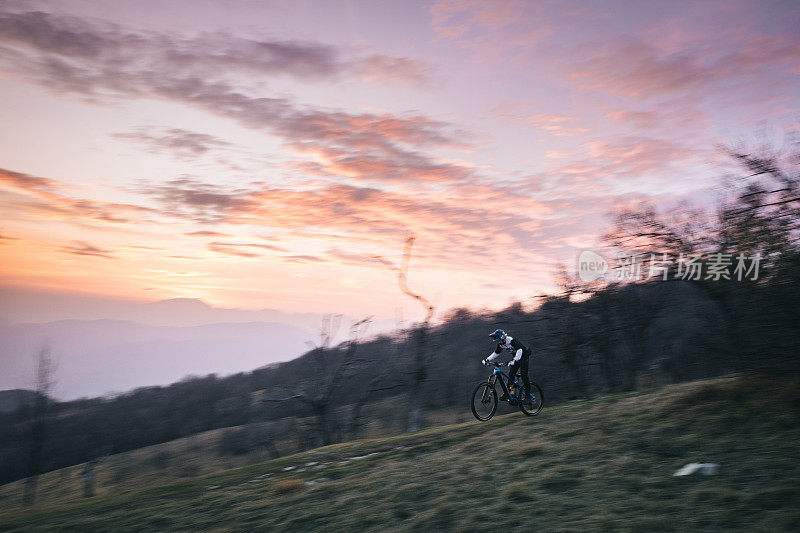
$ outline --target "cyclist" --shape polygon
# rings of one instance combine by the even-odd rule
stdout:
[[[492,341],[497,342],[497,346],[492,354],[482,361],[484,365],[495,360],[505,349],[514,352],[514,356],[508,364],[510,381],[509,385],[514,382],[517,371],[521,368],[521,372],[525,390],[525,395],[529,394],[530,388],[530,383],[528,375],[529,361],[531,350],[515,338],[509,336],[504,330],[498,329],[489,335]],[[509,400],[508,394],[504,392],[503,396],[499,400],[504,401]]]

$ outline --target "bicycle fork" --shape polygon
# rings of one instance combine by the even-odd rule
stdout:
[[[493,390],[493,384],[492,377],[490,377],[488,381],[490,387],[485,388],[482,395],[481,399],[481,403],[486,403],[488,400],[488,396],[492,393],[489,391]]]

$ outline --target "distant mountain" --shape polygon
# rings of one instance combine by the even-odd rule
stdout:
[[[139,308],[131,310],[130,320],[147,324],[160,325],[185,326],[221,322],[278,322],[305,329],[314,330],[318,329],[323,315],[312,313],[287,313],[273,309],[251,310],[231,309],[214,307],[199,299],[181,298],[177,298],[142,304]]]
[[[28,390],[16,389],[14,390],[4,390],[0,391],[0,413],[6,413],[14,411],[23,405],[32,404],[37,395],[35,392]]]
[[[308,349],[307,341],[319,341],[319,331],[324,315],[319,313],[289,313],[274,309],[249,310],[218,308],[198,299],[178,298],[147,303],[40,290],[31,290],[0,284],[0,389],[32,388],[33,357],[44,344],[50,345],[58,367],[54,396],[60,400],[125,391],[139,386],[168,384],[189,375],[226,374],[251,370],[270,363],[293,359]],[[371,324],[367,335],[390,331],[397,327],[393,320],[378,320]],[[333,332],[333,344],[343,341],[355,317],[343,317],[338,332]]]
[[[9,323],[40,323],[64,320],[92,320],[107,319],[132,322],[153,326],[172,326],[177,327],[229,322],[273,322],[285,324],[309,331],[318,332],[324,313],[290,313],[274,309],[246,310],[215,307],[199,299],[178,298],[146,303],[135,301],[70,294],[61,292],[22,289],[0,284],[0,326]],[[397,326],[394,320],[384,319],[372,322],[369,332],[373,333],[393,331]],[[346,334],[348,323],[364,317],[344,317],[338,340],[344,340],[342,336]]]
[[[308,350],[307,342],[316,338],[317,334],[291,325],[274,322],[232,322],[183,327],[150,325],[127,321],[111,320],[65,320],[40,324],[0,324],[0,389],[31,388],[34,356],[42,346],[49,345],[57,366],[53,396],[61,400],[102,395],[113,392],[123,392],[140,386],[169,384],[188,375],[227,374],[251,370],[274,362],[290,360]],[[161,320],[178,307],[210,307],[196,299],[153,303],[153,313],[164,313],[164,317],[152,317]]]

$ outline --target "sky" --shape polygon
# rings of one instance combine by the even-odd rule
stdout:
[[[800,5],[796,2],[663,2],[295,1],[10,1],[0,3],[0,284],[18,291],[147,302],[175,298],[197,298],[217,307],[387,317],[423,318],[422,307],[399,292],[394,273],[374,256],[399,263],[406,235],[416,234],[408,278],[410,286],[442,310],[461,306],[496,309],[553,290],[557,264],[572,264],[582,249],[597,247],[615,208],[649,202],[663,208],[685,200],[711,206],[721,177],[731,166],[721,147],[795,139],[800,117]]]

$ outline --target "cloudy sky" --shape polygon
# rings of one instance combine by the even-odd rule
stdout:
[[[683,199],[710,203],[726,162],[718,146],[786,138],[800,118],[800,6],[795,2],[450,2],[88,1],[3,1],[0,14],[0,284],[21,289],[148,301],[179,297],[198,298],[221,307],[393,316],[399,305],[412,320],[422,312],[400,294],[392,274],[374,255],[397,261],[407,232],[417,233],[409,283],[443,309],[460,305],[497,308],[551,289],[556,263],[571,262],[582,248],[596,246],[615,206],[648,200],[665,207]]]

